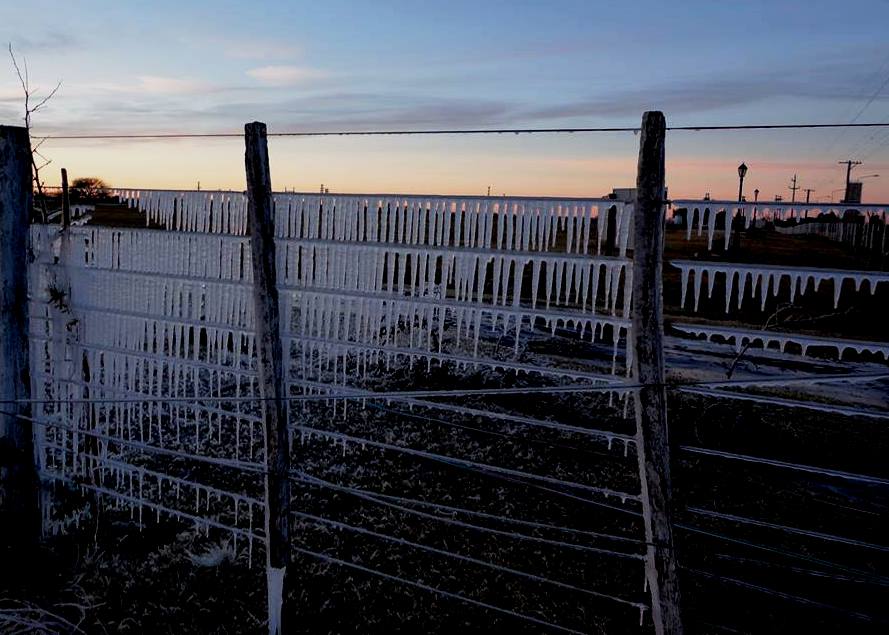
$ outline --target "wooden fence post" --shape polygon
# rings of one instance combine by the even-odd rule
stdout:
[[[62,225],[63,229],[69,228],[71,223],[71,213],[67,170],[63,167],[61,170],[62,198],[63,205],[62,208]]]
[[[635,377],[641,388],[637,390],[635,398],[637,430],[636,436],[647,547],[646,574],[651,595],[652,613],[656,634],[682,634],[677,566],[673,540],[671,508],[672,502],[663,344],[663,307],[662,280],[665,216],[665,119],[662,112],[652,111],[643,114],[639,151],[634,219],[633,282],[633,345],[635,349]]]
[[[274,236],[274,213],[267,143],[266,124],[258,122],[245,124],[245,158],[248,204],[248,228],[250,237],[259,374],[265,427],[266,475],[266,510],[265,523],[266,537],[269,627],[270,635],[286,632],[282,619],[288,612],[281,609],[287,597],[286,574],[290,559],[289,527],[290,485],[290,451],[281,339]]]
[[[15,401],[30,399],[30,375],[28,341],[28,301],[27,250],[32,199],[31,147],[28,130],[22,127],[0,126],[0,402],[0,475],[0,536],[5,535],[7,545],[21,545],[36,541],[39,533],[38,490],[34,460],[32,426],[26,418],[31,414],[30,404]]]

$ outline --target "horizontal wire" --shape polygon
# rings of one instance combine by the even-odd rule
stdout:
[[[303,430],[322,436],[330,437],[359,445],[367,445],[427,459],[488,475],[505,475],[512,476],[514,481],[529,486],[535,485],[518,479],[530,479],[587,490],[607,497],[611,496],[623,499],[637,500],[638,496],[582,484],[563,481],[549,477],[467,460],[370,440],[345,434],[292,425],[292,429]],[[57,423],[39,420],[19,414],[0,411],[0,414],[13,416],[40,426],[59,429],[92,437],[111,443],[132,447],[149,453],[162,454],[193,461],[240,469],[261,474],[269,473],[265,467],[261,464],[188,453],[72,427]],[[578,499],[591,504],[605,506],[620,511],[631,511],[547,488],[543,490]]]
[[[727,577],[710,572],[693,568],[681,567],[693,574],[725,582],[730,584],[806,605],[830,610],[849,615],[868,622],[889,623],[887,620],[864,613],[824,603],[800,596],[773,589],[735,578]]]
[[[80,458],[90,459],[99,464],[97,469],[118,469],[135,472],[148,475],[160,481],[165,480],[174,482],[178,485],[184,485],[215,494],[218,498],[224,496],[243,502],[261,507],[265,505],[263,501],[244,494],[227,490],[182,478],[163,472],[156,471],[134,463],[118,460],[121,457],[105,457],[85,452],[77,452],[63,446],[47,443],[40,443],[40,449],[48,449],[64,454],[75,454]],[[64,465],[59,469],[55,469],[51,472],[66,472]],[[77,474],[73,467],[69,473]]]
[[[267,473],[263,464],[251,463],[238,460],[220,458],[184,452],[131,440],[116,437],[88,430],[84,430],[54,422],[37,419],[16,413],[0,412],[0,415],[13,416],[39,426],[64,430],[95,438],[107,442],[130,447],[151,453],[166,455],[179,458],[258,473]]]
[[[885,581],[877,579],[870,579],[860,576],[830,573],[813,569],[790,566],[753,558],[747,558],[735,556],[728,554],[718,553],[714,556],[720,560],[736,562],[775,569],[779,569],[793,573],[798,574],[827,579],[840,582],[846,582],[866,584],[875,584],[880,586],[889,587],[889,581]]]
[[[723,541],[765,551],[793,559],[797,559],[863,576],[870,579],[878,581],[882,584],[889,584],[889,578],[873,574],[869,572],[811,556],[764,545],[681,523],[674,523],[678,529],[706,536]],[[37,421],[21,415],[13,415],[40,425],[60,428],[127,446],[135,447],[143,450],[172,455],[181,458],[220,465],[227,467],[239,467],[260,473],[265,473],[265,469],[261,465],[239,462],[235,463],[228,460],[186,454],[175,451],[117,438],[88,431],[74,429],[67,426]],[[497,474],[490,474],[494,477],[528,486],[583,502],[608,508],[635,516],[641,516],[641,512],[618,507],[576,496],[568,493]],[[490,515],[463,509],[436,505],[438,507],[459,513],[463,512],[486,517]],[[386,498],[395,498],[409,503],[431,505],[430,503],[375,493],[374,495]],[[502,518],[506,521],[528,524],[528,521]],[[553,528],[574,532],[579,531],[543,525],[544,528]],[[602,536],[610,538],[618,538],[611,536]],[[498,516],[491,519],[500,519]]]
[[[624,558],[642,560],[645,556],[641,554],[628,553],[544,538],[486,527],[424,512],[381,499],[360,489],[347,487],[335,484],[304,473],[298,473],[297,480],[316,486],[346,493],[367,501],[421,517],[451,525],[515,539],[541,543],[552,546],[573,549]]]
[[[334,399],[347,400],[381,399],[388,400],[418,397],[424,398],[545,394],[559,394],[609,392],[624,392],[646,388],[664,387],[670,390],[676,390],[686,387],[702,386],[723,387],[756,387],[764,385],[856,381],[877,381],[889,379],[889,373],[869,373],[817,374],[806,375],[772,376],[754,379],[741,379],[656,383],[620,383],[607,385],[581,386],[535,386],[508,388],[431,390],[363,392],[359,395],[352,396],[341,394],[309,395],[294,395],[276,398],[254,397],[161,397],[146,399],[54,399],[10,399],[0,400],[0,404],[102,403],[139,403],[189,401],[204,402],[321,401]],[[350,388],[330,384],[330,390],[347,390]]]
[[[645,541],[625,536],[620,536],[544,523],[483,512],[466,508],[458,507],[411,498],[380,493],[375,491],[365,490],[337,485],[335,486],[365,494],[373,498],[399,502],[408,505],[415,505],[445,513],[468,515],[508,524],[513,524],[541,530],[548,530],[562,532],[580,536],[626,542],[634,544],[646,544]]]
[[[86,483],[82,483],[63,476],[49,473],[43,475],[51,479],[70,484],[76,487],[88,489],[104,495],[126,501],[135,505],[147,507],[156,511],[174,516],[191,520],[197,524],[202,524],[239,534],[264,542],[265,538],[248,530],[223,524],[208,518],[200,517],[186,512],[173,509],[122,493]]]
[[[641,610],[647,609],[646,605],[615,596],[583,588],[520,570],[514,569],[469,556],[464,555],[376,532],[368,529],[298,511],[291,511],[293,516],[332,527],[341,530],[349,531],[377,538],[405,546],[451,558],[504,573],[521,577],[543,584],[549,584],[567,591],[571,591],[598,598],[612,601]]]
[[[889,479],[870,475],[866,475],[838,470],[760,457],[706,448],[682,445],[679,449],[685,452],[750,463],[754,463],[779,468],[818,474],[843,479],[878,485],[889,485]]]
[[[497,431],[459,423],[435,417],[426,416],[411,412],[406,412],[370,403],[365,407],[394,414],[410,419],[429,422],[449,427],[512,440],[516,442],[531,444],[550,449],[554,448],[589,457],[600,456],[602,452],[595,452],[579,447],[553,441],[526,437],[522,437],[516,434]],[[624,443],[628,453],[629,439]]]
[[[641,495],[612,490],[570,481],[566,481],[552,477],[530,473],[494,465],[438,454],[416,449],[349,435],[343,433],[305,426],[291,426],[291,429],[310,435],[324,436],[347,443],[351,443],[355,445],[364,445],[394,451],[435,461],[454,465],[474,471],[499,473],[521,479],[529,479],[586,491],[607,497],[611,497],[638,502]]]
[[[769,404],[789,408],[797,408],[852,417],[865,417],[873,419],[889,419],[889,411],[881,411],[871,410],[849,406],[835,405],[823,402],[805,401],[759,394],[741,393],[723,390],[690,387],[680,388],[683,393],[723,399],[743,401],[751,401],[761,404]]]
[[[392,130],[363,131],[355,130],[333,131],[301,131],[267,132],[266,137],[316,137],[339,136],[381,136],[515,134],[594,133],[605,133],[624,132],[637,133],[641,130],[638,126],[625,127],[524,128],[464,129]],[[717,131],[795,129],[866,128],[889,127],[888,122],[867,122],[863,123],[780,124],[714,125],[678,126],[666,126],[667,131]],[[90,134],[33,135],[37,138],[52,140],[101,139],[173,139],[196,138],[243,138],[245,133],[182,133]]]
[[[407,579],[380,571],[349,561],[344,560],[325,554],[294,546],[292,550],[298,553],[376,576],[395,582],[412,586],[419,589],[513,617],[562,632],[569,633],[573,635],[586,635],[582,632],[571,629],[530,616],[447,591],[430,586],[423,583]]]
[[[694,514],[747,525],[776,530],[807,537],[883,552],[889,552],[889,546],[875,544],[817,531],[810,530],[773,523],[736,515],[723,513],[689,506],[686,510]]]
[[[735,544],[797,560],[808,562],[848,573],[859,575],[884,585],[889,585],[889,577],[882,576],[871,572],[809,555],[769,546],[742,539],[736,538],[683,523],[677,522],[674,527],[690,533],[694,533],[730,543]]]

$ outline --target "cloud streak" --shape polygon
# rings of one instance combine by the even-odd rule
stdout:
[[[605,94],[574,101],[558,103],[526,111],[525,116],[535,120],[567,119],[585,117],[612,117],[637,116],[645,110],[660,109],[673,115],[701,113],[747,105],[772,99],[798,98],[807,99],[835,99],[839,97],[854,97],[872,78],[872,71],[864,61],[858,60],[854,64],[838,63],[807,66],[803,68],[775,69],[767,73],[757,68],[755,72],[693,78],[636,88],[611,91]]]
[[[321,78],[326,76],[324,72],[319,70],[306,67],[290,65],[270,65],[247,70],[246,74],[264,85],[276,87],[297,85],[309,80]]]

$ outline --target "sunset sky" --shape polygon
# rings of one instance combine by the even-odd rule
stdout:
[[[57,2],[32,0],[0,5],[0,39],[28,61],[31,80],[44,93],[61,79],[59,94],[34,119],[34,135],[76,133],[239,132],[246,121],[265,120],[270,131],[589,126],[635,126],[644,110],[661,109],[672,125],[846,122],[889,122],[889,2],[684,2],[502,1],[232,2]],[[484,193],[489,185],[496,194],[599,195],[634,183],[637,140],[632,133],[570,135],[275,139],[269,143],[275,189],[317,190],[322,182],[333,191]],[[761,189],[760,199],[791,195],[787,187],[794,172],[817,200],[839,197],[845,173],[836,161],[849,158],[865,161],[855,172],[865,178],[864,200],[889,202],[889,128],[815,131],[678,132],[668,135],[668,184],[672,196],[736,197],[738,162],[750,166],[745,190]],[[47,141],[40,150],[53,162],[45,171],[47,184],[58,183],[58,168],[67,167],[72,176],[95,175],[117,186],[242,189],[244,182],[241,139],[140,141]],[[21,123],[21,92],[9,61],[0,66],[0,123]]]

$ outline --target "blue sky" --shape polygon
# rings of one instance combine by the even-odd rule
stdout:
[[[501,2],[166,2],[32,2],[0,6],[0,37],[28,59],[32,82],[45,89],[62,79],[62,90],[34,121],[35,133],[238,131],[246,120],[266,120],[271,131],[448,127],[636,125],[644,109],[660,108],[675,125],[889,120],[889,86],[861,111],[889,75],[889,5],[885,2]],[[321,181],[338,190],[477,192],[489,185],[512,194],[598,194],[632,182],[637,139],[626,135],[520,137],[275,140],[272,147],[274,185],[314,190]],[[785,186],[794,172],[821,197],[843,184],[836,161],[851,153],[866,161],[859,174],[887,172],[867,182],[865,196],[889,199],[889,130],[811,132],[674,133],[668,141],[668,177],[673,195],[732,195],[739,160],[750,165],[749,183],[766,193],[788,195]],[[46,142],[46,155],[75,173],[96,173],[119,185],[242,187],[241,146],[234,142]],[[0,73],[0,121],[15,124],[21,107],[12,69]]]

